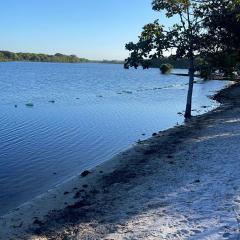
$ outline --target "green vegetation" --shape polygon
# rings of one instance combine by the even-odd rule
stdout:
[[[202,51],[200,65],[197,70],[199,70],[201,74],[204,78],[210,78],[214,75],[216,71],[220,73],[223,77],[230,79],[234,79],[237,72],[240,77],[240,71],[239,67],[240,61],[240,1],[238,0],[229,1],[225,0],[215,0],[207,3],[206,4],[208,8],[208,14],[204,19],[204,25],[208,32],[208,34],[204,40],[208,46],[205,51]]]
[[[169,58],[176,59],[187,59],[189,74],[189,84],[185,115],[183,115],[187,118],[191,117],[192,101],[192,97],[195,71],[199,70],[202,76],[207,77],[212,71],[215,65],[224,69],[228,72],[232,73],[237,65],[240,54],[240,0],[213,0],[209,1],[189,0],[152,0],[152,6],[153,10],[159,12],[163,12],[167,18],[171,18],[172,26],[165,27],[157,20],[144,26],[137,43],[130,42],[126,45],[126,49],[130,51],[130,55],[125,61],[125,68],[133,67],[137,68],[140,66],[147,68],[151,67],[151,62],[163,59],[166,52],[171,53],[175,53]],[[223,61],[217,65],[216,56],[219,60],[219,55]],[[201,58],[200,64],[196,66],[197,58]]]
[[[171,73],[171,71],[173,67],[172,65],[167,63],[168,64],[163,64],[160,66],[160,70],[162,74],[167,74]]]
[[[58,62],[71,63],[75,63],[88,62],[88,60],[84,58],[80,58],[75,55],[66,55],[59,53],[54,54],[56,55],[39,54],[31,53],[15,53],[8,51],[0,51],[0,61],[20,61],[39,62]]]

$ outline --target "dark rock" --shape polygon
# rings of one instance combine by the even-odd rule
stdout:
[[[88,186],[89,185],[85,184],[81,186],[84,188],[87,188]]]
[[[33,232],[34,234],[38,235],[42,234],[42,229],[40,228],[36,228],[38,229],[34,229]]]
[[[25,105],[28,107],[33,107],[35,105],[32,103],[26,103]]]
[[[34,226],[35,225],[43,226],[45,224],[43,222],[37,219],[36,218],[33,222]]]
[[[79,190],[74,196],[74,199],[80,198],[81,195]]]
[[[153,133],[152,136],[157,136],[157,133]]]
[[[90,205],[87,201],[83,200],[81,201],[80,201],[72,205],[68,206],[67,205],[67,209],[78,209],[82,207],[89,206]]]
[[[82,178],[83,177],[84,177],[90,174],[91,172],[87,170],[81,173]]]
[[[144,153],[144,155],[151,155],[157,153],[157,151],[155,150],[146,150]]]
[[[224,232],[223,237],[226,238],[230,237],[231,234],[229,233],[225,233]]]
[[[63,195],[66,195],[70,193],[67,191],[63,193],[65,194]]]
[[[96,194],[100,193],[100,191],[95,189],[94,189],[90,191],[90,193],[95,195]]]

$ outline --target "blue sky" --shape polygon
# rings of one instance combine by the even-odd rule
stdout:
[[[162,17],[151,9],[151,0],[9,0],[1,2],[0,27],[1,30],[0,49],[21,52],[31,52],[40,53],[38,52],[53,54],[57,52],[68,54],[73,54],[91,59],[123,59],[128,55],[124,48],[125,43],[131,41],[136,41],[143,25],[156,19]]]

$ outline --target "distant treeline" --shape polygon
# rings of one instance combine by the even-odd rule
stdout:
[[[122,60],[107,60],[103,59],[105,60],[92,60],[89,62],[99,63],[114,64],[124,64],[124,61]]]
[[[159,67],[163,64],[170,64],[175,68],[185,69],[189,67],[188,62],[188,60],[183,58],[184,59],[180,59],[176,60],[172,58],[165,57],[165,58],[150,60],[150,67],[155,68],[161,68]]]
[[[57,53],[53,55],[44,54],[28,53],[21,53],[23,52],[16,53],[8,51],[0,51],[0,62],[14,61],[18,61],[39,62],[54,62],[73,63],[77,63],[90,62],[97,63],[118,64],[124,64],[124,61],[118,60],[89,60],[85,58],[80,58],[75,55],[67,55],[59,53]],[[175,68],[188,68],[188,60],[186,59],[175,60],[171,58],[164,58],[152,60],[150,62],[150,67],[157,68],[159,68],[162,64],[166,63],[170,64]]]
[[[25,53],[19,52],[21,53],[16,53],[8,51],[0,51],[0,61],[20,61],[39,62],[56,62],[73,63],[77,63],[86,62],[90,61],[84,58],[80,58],[75,55],[65,55],[60,53],[56,53],[55,55],[42,54],[30,53]]]

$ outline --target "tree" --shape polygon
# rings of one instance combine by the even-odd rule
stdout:
[[[240,50],[240,0],[212,0],[207,2],[206,2],[204,10],[202,14],[205,14],[203,26],[208,29],[208,46],[211,46],[207,49],[214,51],[223,51],[229,49]]]
[[[187,58],[189,63],[189,83],[186,106],[185,115],[186,118],[191,118],[192,100],[195,66],[195,58],[201,51],[204,47],[202,39],[207,35],[203,28],[203,13],[205,1],[193,0],[155,0],[152,3],[153,10],[160,12],[165,12],[166,18],[172,18],[176,21],[169,29],[160,24],[158,20],[153,23],[148,24],[143,27],[143,31],[139,37],[139,41],[136,43],[131,42],[126,45],[126,49],[130,51],[130,56],[125,61],[125,68],[134,67],[136,68],[141,65],[144,69],[149,67],[149,60],[164,57],[164,53],[175,51],[175,58]]]
[[[213,0],[207,2],[203,11],[203,16],[205,16],[203,22],[203,26],[207,29],[208,35],[205,39],[206,45],[205,51],[202,51],[202,56],[212,67],[223,71],[226,76],[232,76],[233,71],[235,71],[237,65],[240,61],[240,0],[234,0],[231,1],[227,0]]]

